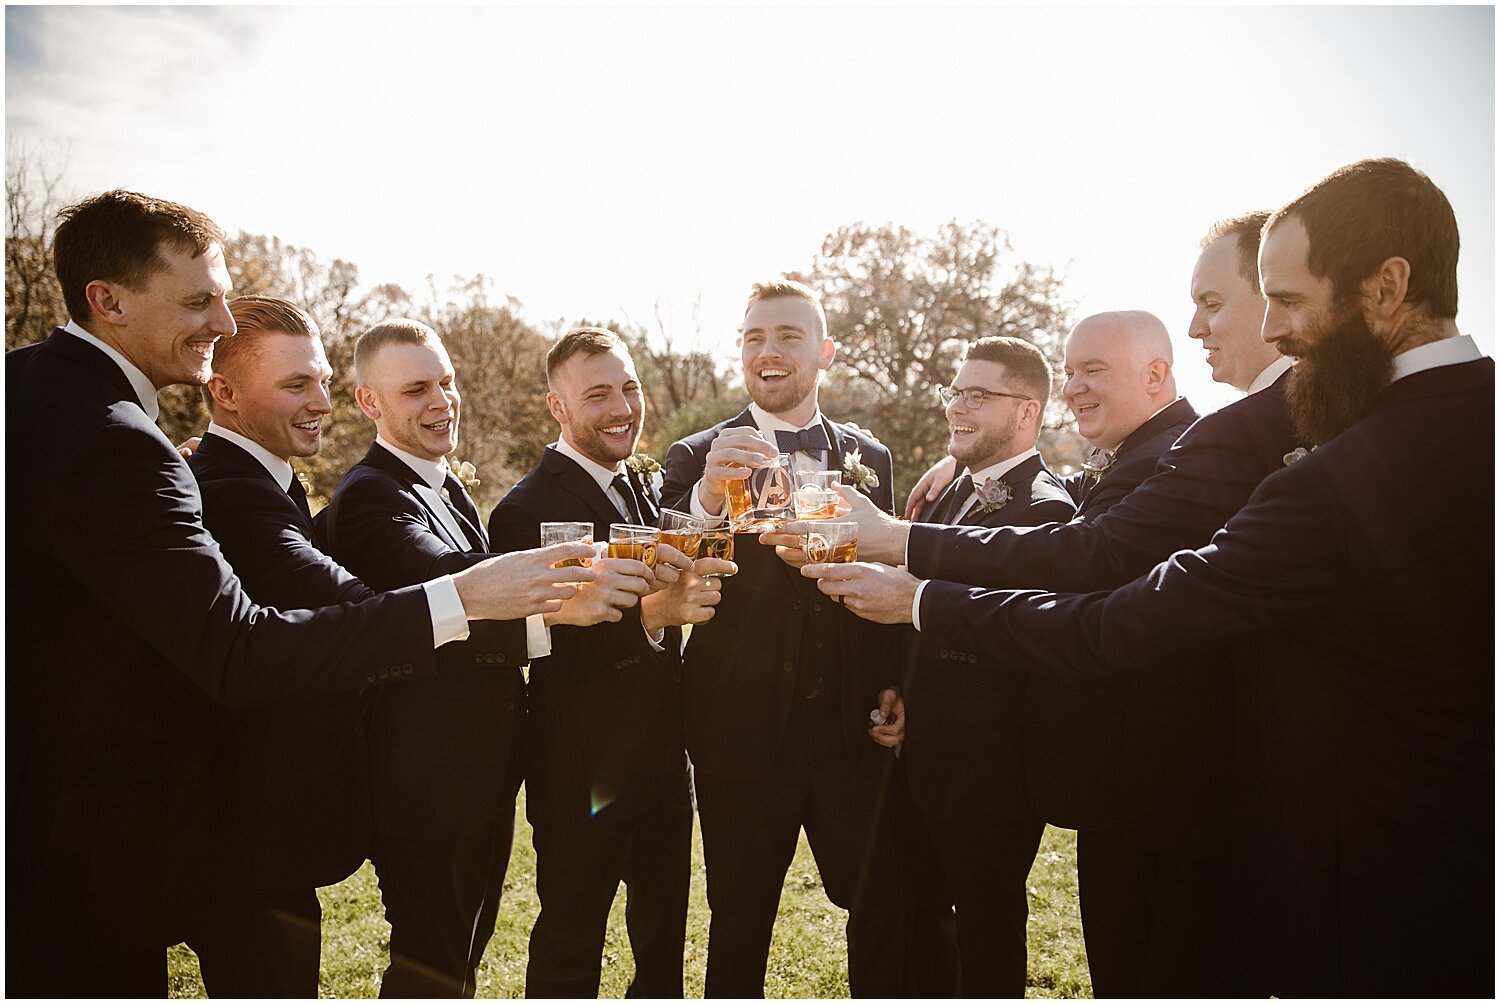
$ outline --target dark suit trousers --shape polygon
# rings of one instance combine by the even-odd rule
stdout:
[[[1023,998],[1027,980],[1026,928],[1028,915],[1027,881],[1044,827],[1040,821],[1002,822],[983,820],[950,821],[923,815],[942,869],[946,892],[956,911],[960,966],[960,994],[967,998]]]
[[[379,990],[382,998],[443,997],[473,997],[475,990],[475,970],[493,932],[513,838],[514,792],[450,840],[419,839],[375,833],[371,859],[377,871],[386,919],[391,924],[390,961]]]
[[[692,806],[685,785],[678,796],[625,818],[612,818],[607,809],[596,817],[563,821],[532,814],[540,913],[531,933],[526,980],[526,997],[594,998],[598,995],[601,957],[609,913],[621,882],[626,883],[626,922],[636,970],[627,996],[655,998],[683,997],[683,957],[691,865]]]
[[[314,998],[318,996],[321,943],[321,906],[314,889],[286,890],[224,883],[218,888],[208,909],[205,932],[188,941],[198,956],[205,991],[212,997],[249,998]]]
[[[1078,831],[1079,899],[1094,997],[1237,997],[1249,995],[1237,974],[1232,950],[1229,864],[1185,856],[1180,851],[1146,848],[1114,830],[1092,829]]]
[[[906,969],[906,918],[897,847],[886,790],[895,775],[851,764],[836,703],[826,697],[804,702],[790,717],[780,751],[767,777],[753,782],[732,781],[696,772],[696,786],[703,837],[711,919],[706,997],[762,997],[768,953],[786,873],[795,853],[799,832],[805,829],[826,893],[832,902],[851,911],[846,928],[851,993],[853,997],[892,996],[891,986]]]

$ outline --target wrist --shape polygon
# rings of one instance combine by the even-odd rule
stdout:
[[[656,592],[643,597],[640,602],[640,613],[642,626],[649,632],[654,633],[662,630],[670,624],[665,607],[665,601],[661,598],[665,592]]]

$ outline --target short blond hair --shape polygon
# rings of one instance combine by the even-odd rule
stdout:
[[[355,344],[353,356],[356,384],[364,387],[371,362],[383,347],[398,344],[423,345],[443,347],[441,340],[434,329],[422,322],[408,318],[394,318],[379,323],[362,334]]]
[[[752,284],[745,310],[746,315],[752,306],[759,301],[783,298],[795,298],[804,300],[813,306],[817,315],[820,329],[818,333],[821,337],[828,337],[828,327],[826,315],[820,299],[813,290],[801,282],[783,278],[783,279],[758,282]]]

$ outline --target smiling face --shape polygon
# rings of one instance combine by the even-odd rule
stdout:
[[[1033,445],[1035,437],[1034,422],[1029,437],[1022,428],[1040,409],[1040,402],[1009,397],[987,397],[979,410],[970,409],[960,394],[946,407],[946,415],[950,430],[949,453],[972,470],[980,470],[1016,455]],[[977,388],[996,393],[1025,394],[1025,390],[1009,379],[1004,365],[994,361],[970,359],[964,362],[954,379],[952,386],[961,390]]]
[[[89,283],[87,293],[93,314],[105,323],[95,335],[113,343],[159,389],[176,384],[204,385],[212,375],[212,347],[218,338],[232,336],[236,329],[224,299],[231,286],[221,248],[215,244],[199,256],[162,244],[156,251],[163,265],[137,290],[100,280]]]
[[[1064,362],[1066,377],[1063,395],[1077,422],[1079,432],[1095,447],[1115,449],[1158,410],[1157,395],[1161,393],[1162,383],[1153,371],[1158,359],[1142,343],[1106,319],[1095,318],[1080,322],[1066,340]]]
[[[1257,376],[1277,358],[1276,350],[1260,338],[1265,302],[1255,284],[1243,275],[1238,236],[1232,234],[1217,239],[1203,250],[1193,272],[1191,290],[1195,310],[1189,329],[1189,336],[1202,342],[1214,379],[1246,392]]]
[[[560,425],[564,439],[581,453],[603,466],[612,468],[635,452],[643,424],[644,400],[633,362],[621,346],[609,351],[593,353],[578,352],[559,364],[550,377],[552,389],[547,396],[549,410]]]
[[[279,332],[256,334],[257,344],[234,368],[232,374],[215,374],[215,420],[246,436],[282,459],[314,456],[321,446],[321,422],[332,411],[327,388],[333,375],[319,340],[313,337]]]
[[[451,360],[439,341],[417,343],[393,343],[384,345],[365,363],[361,374],[366,382],[356,389],[356,398],[362,409],[375,423],[380,436],[393,445],[413,455],[436,462],[457,448],[461,401]]]
[[[824,334],[817,309],[809,302],[798,297],[784,296],[757,300],[748,307],[741,330],[742,366],[746,387],[755,403],[771,414],[799,424],[810,417],[815,406],[819,373],[831,363],[835,350],[833,341]]]
[[[1260,276],[1266,299],[1262,337],[1284,355],[1302,357],[1327,332],[1358,308],[1352,304],[1341,311],[1337,309],[1332,279],[1313,276],[1308,263],[1310,245],[1306,228],[1296,216],[1289,216],[1276,223],[1263,239],[1260,255]]]

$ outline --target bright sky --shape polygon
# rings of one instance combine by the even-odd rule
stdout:
[[[856,219],[929,231],[944,221],[981,219],[1007,229],[1019,254],[1063,270],[1080,312],[1139,307],[1159,314],[1175,336],[1180,386],[1202,410],[1230,401],[1185,333],[1191,310],[1187,289],[1199,237],[1216,218],[1281,205],[1336,166],[1369,156],[1401,156],[1428,173],[1453,201],[1462,235],[1460,328],[1495,352],[1495,33],[1493,8],[932,8],[843,6],[816,8],[302,8],[6,7],[6,141],[62,144],[73,195],[125,186],[196,206],[229,228],[268,234],[358,263],[363,280],[425,289],[425,276],[485,273],[533,319],[626,318],[651,326],[657,301],[682,339],[691,334],[690,306],[701,293],[704,340],[729,361],[747,284],[768,274],[806,267],[827,233]]]

